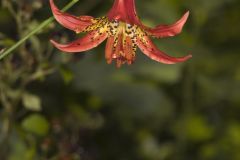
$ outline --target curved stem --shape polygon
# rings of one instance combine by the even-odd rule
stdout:
[[[50,24],[54,19],[53,16],[49,18],[44,21],[36,28],[29,33],[16,43],[12,46],[4,51],[0,54],[0,60],[1,60],[5,57],[7,56],[18,47],[22,44],[28,39],[32,36],[36,34],[39,31]],[[63,11],[65,11],[72,7],[73,5],[79,1],[80,0],[73,0],[67,4],[62,10]]]

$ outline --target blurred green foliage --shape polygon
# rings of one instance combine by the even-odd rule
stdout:
[[[124,160],[240,160],[240,154],[240,91],[240,49],[239,45],[240,41],[240,0],[187,0],[183,1],[169,0],[136,0],[139,16],[145,24],[152,26],[162,23],[170,24],[180,17],[186,10],[190,10],[191,15],[181,35],[173,38],[154,40],[161,49],[172,55],[184,55],[188,52],[193,53],[193,58],[186,63],[174,65],[163,65],[146,58],[139,50],[136,62],[131,66],[124,66],[120,69],[116,69],[114,65],[107,65],[104,58],[104,44],[97,48],[87,52],[71,55],[62,53],[52,47],[48,39],[53,38],[63,42],[70,41],[78,36],[56,23],[52,24],[30,39],[10,56],[0,62],[0,160],[6,160]],[[48,0],[1,0],[0,13],[0,50],[9,47],[51,15]],[[103,16],[112,5],[113,0],[82,0],[70,11],[76,15],[85,14],[95,16]],[[55,0],[58,6],[64,6],[65,1]]]

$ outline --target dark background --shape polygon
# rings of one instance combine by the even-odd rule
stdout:
[[[186,11],[190,10],[190,16],[182,33],[176,37],[154,40],[160,49],[174,56],[182,56],[192,52],[194,58],[181,64],[171,65],[164,65],[151,60],[138,51],[136,62],[132,65],[117,69],[114,64],[107,66],[104,56],[104,49],[105,43],[94,49],[86,52],[73,55],[63,53],[53,48],[49,41],[50,37],[62,42],[71,41],[79,36],[61,26],[57,23],[53,23],[31,38],[11,55],[0,62],[0,160],[122,160],[240,160],[240,62],[240,0],[136,0],[138,13],[144,24],[152,27],[158,24],[171,24],[181,17]],[[50,10],[48,0],[1,0],[0,15],[0,48],[7,48],[15,43],[52,14]],[[75,15],[91,15],[97,17],[105,15],[112,5],[113,0],[82,0],[68,11]],[[67,1],[54,0],[61,9]]]

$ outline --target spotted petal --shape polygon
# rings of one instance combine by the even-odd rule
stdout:
[[[90,16],[80,16],[78,17],[71,15],[70,14],[61,12],[55,5],[53,0],[50,0],[50,4],[53,14],[55,18],[60,24],[69,29],[79,33],[80,32],[81,32],[87,27],[92,24],[92,21],[90,21],[94,18]]]
[[[152,29],[146,29],[147,32],[152,36],[159,38],[174,36],[180,33],[181,33],[183,27],[187,20],[189,15],[189,11],[187,12],[183,15],[181,19],[180,19],[175,23],[171,25],[159,25],[156,27]]]
[[[156,46],[151,40],[151,39],[146,36],[142,39],[138,38],[137,40],[137,44],[139,48],[140,48],[143,53],[152,59],[159,62],[166,64],[174,64],[179,62],[183,62],[187,60],[192,57],[192,55],[188,55],[183,57],[177,57],[179,58],[173,57],[172,57],[159,50]]]
[[[68,44],[60,44],[52,40],[51,41],[52,44],[57,48],[62,51],[67,52],[81,52],[89,50],[96,47],[101,43],[107,38],[107,34],[105,33],[100,34],[96,31],[92,31],[83,37]]]

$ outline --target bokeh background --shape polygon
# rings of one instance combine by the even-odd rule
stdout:
[[[193,58],[189,61],[181,64],[171,65],[164,65],[151,60],[138,50],[136,63],[117,69],[114,64],[107,66],[104,56],[104,44],[90,51],[73,55],[63,53],[55,49],[49,42],[50,37],[62,42],[68,42],[80,36],[64,28],[55,22],[50,25],[31,38],[11,55],[0,61],[0,160],[7,160],[240,160],[240,12],[240,0],[136,0],[138,13],[141,19],[146,25],[153,26],[160,24],[171,24],[181,17],[189,9],[191,14],[182,33],[176,37],[154,40],[160,49],[174,56],[182,56],[192,52]],[[1,0],[0,13],[0,49],[7,48],[15,43],[44,20],[52,15],[48,0]],[[90,15],[98,17],[106,14],[114,0],[81,0],[68,12],[77,15]],[[60,9],[69,1],[61,0],[54,0]]]

